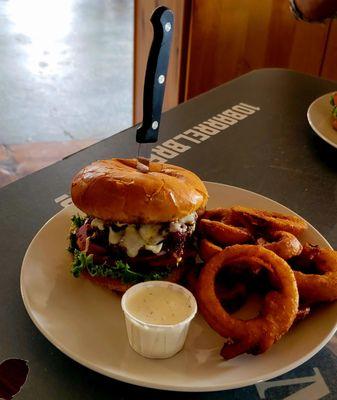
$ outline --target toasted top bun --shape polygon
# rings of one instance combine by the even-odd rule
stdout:
[[[127,223],[155,223],[171,221],[182,218],[201,208],[205,207],[208,197],[207,191],[202,181],[192,172],[177,166],[162,163],[150,162],[148,170],[135,159],[112,159],[97,161],[79,171],[72,180],[71,194],[74,204],[86,214],[108,221]]]

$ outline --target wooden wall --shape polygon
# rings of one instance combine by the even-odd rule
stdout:
[[[314,24],[310,24],[296,20],[290,11],[288,0],[167,0],[163,1],[143,0],[135,0],[135,58],[134,81],[134,112],[135,122],[142,119],[142,93],[147,55],[152,39],[152,28],[149,19],[153,9],[157,6],[165,4],[175,12],[175,29],[164,106],[167,109],[251,70],[266,67],[282,67],[337,80],[337,68],[335,64],[337,53],[337,21]]]
[[[289,0],[227,0],[223,1],[213,0],[194,0],[192,4],[185,100],[190,98],[237,76],[256,68],[269,67],[284,67],[318,75],[324,50],[324,45],[328,31],[328,25],[319,24],[311,25],[296,20],[289,10]]]
[[[322,63],[322,67],[321,76],[333,80],[337,80],[337,20],[334,20],[329,23],[331,24],[327,42],[326,46],[326,50],[324,59]]]

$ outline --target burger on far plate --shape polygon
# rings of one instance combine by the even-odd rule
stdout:
[[[332,126],[336,131],[337,129],[337,93],[334,93],[330,98],[330,103],[332,106],[333,107],[331,111],[332,117],[331,124],[332,122]]]
[[[73,254],[72,272],[75,277],[83,276],[100,285],[119,292],[125,292],[132,284],[149,280],[168,280],[176,283],[181,279],[188,264],[195,256],[192,241],[198,214],[204,211],[208,196],[207,191],[202,181],[193,173],[181,167],[162,163],[150,162],[146,165],[134,159],[112,159],[97,161],[79,171],[72,180],[71,194],[73,203],[84,213],[72,216],[69,251]]]

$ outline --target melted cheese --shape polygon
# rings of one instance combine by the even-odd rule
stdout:
[[[121,231],[117,232],[113,231],[111,227],[109,227],[109,237],[108,239],[109,243],[113,244],[118,244],[120,242],[123,232]]]
[[[124,247],[125,247],[127,254],[130,257],[136,257],[139,251],[144,245],[144,241],[140,235],[135,227],[135,225],[128,225],[120,242],[120,244]]]
[[[162,249],[163,243],[162,243],[168,233],[167,229],[164,232],[162,224],[146,224],[140,225],[138,231],[135,224],[121,224],[117,222],[115,225],[126,228],[116,232],[109,226],[109,243],[114,245],[118,244],[125,248],[128,256],[130,257],[134,257],[138,255],[139,250],[143,248],[157,255]],[[193,213],[180,220],[174,221],[169,224],[169,232],[186,232],[188,226],[192,227],[192,232],[195,227],[195,222],[197,217],[197,213]],[[91,222],[91,226],[95,226],[99,229],[104,229],[103,221],[96,218]]]
[[[197,217],[197,215],[194,211],[194,213],[190,214],[183,218],[179,220],[171,222],[169,228],[170,232],[180,232],[185,233],[188,227],[188,226],[192,226],[192,230],[194,230]]]
[[[96,227],[100,230],[104,230],[104,222],[101,220],[97,218],[95,218],[91,221],[91,225],[92,227]]]
[[[181,219],[180,220],[181,223],[184,224],[194,225],[197,218],[197,213],[193,212],[195,213],[190,214],[185,217]]]
[[[151,224],[143,224],[145,225],[141,225],[139,229],[139,233],[143,239],[145,243],[150,244],[156,245],[164,239],[163,235],[159,234],[159,230],[161,229],[161,225]]]
[[[115,222],[115,225],[118,227],[125,227],[128,225],[125,223]]]
[[[176,222],[171,222],[169,228],[170,232],[185,232],[187,228],[186,225],[180,223],[180,221],[174,221]]]
[[[159,243],[158,245],[145,245],[145,249],[150,251],[154,253],[154,254],[158,254],[161,250],[163,245],[163,243]]]
[[[109,242],[113,244],[117,244],[118,243],[125,248],[128,256],[133,257],[137,256],[140,249],[143,248],[157,254],[161,251],[162,247],[162,243],[158,243],[163,240],[164,236],[160,235],[159,231],[161,227],[160,225],[149,224],[145,224],[140,226],[138,232],[135,225],[128,225],[124,231],[114,232],[110,226],[109,238]]]

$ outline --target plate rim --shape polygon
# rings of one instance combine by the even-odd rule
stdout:
[[[177,386],[145,381],[139,378],[130,377],[116,372],[110,373],[101,368],[91,364],[92,363],[84,361],[80,357],[64,348],[61,343],[51,337],[48,332],[37,320],[34,316],[28,305],[28,301],[23,284],[23,275],[22,270],[30,249],[41,231],[55,218],[66,210],[75,205],[70,205],[58,212],[46,221],[34,236],[26,250],[22,263],[20,273],[20,292],[26,310],[30,318],[35,326],[50,343],[68,357],[83,366],[91,370],[113,379],[126,383],[135,385],[141,387],[178,392],[213,392],[237,389],[257,384],[277,377],[291,371],[310,359],[315,355],[327,344],[337,331],[337,318],[333,328],[327,336],[310,352],[289,365],[270,373],[260,376],[258,380],[253,378],[241,382],[241,383],[233,385],[228,384],[224,385],[200,386],[196,387],[186,386]],[[247,189],[241,188],[236,186],[209,181],[202,181],[206,184],[221,186],[225,186],[229,188],[234,188],[260,196],[276,204],[286,208],[294,215],[300,216],[288,207],[268,197]],[[324,239],[331,250],[333,248],[328,241],[316,228],[306,221],[315,232]]]
[[[312,129],[320,138],[333,147],[337,149],[337,137],[336,139],[336,143],[335,143],[325,136],[315,125],[312,120],[311,116],[313,108],[315,107],[317,103],[325,97],[327,97],[334,93],[336,93],[336,91],[334,92],[330,92],[323,95],[315,99],[309,106],[307,110],[307,117],[309,124]],[[337,130],[336,133],[337,135]]]

